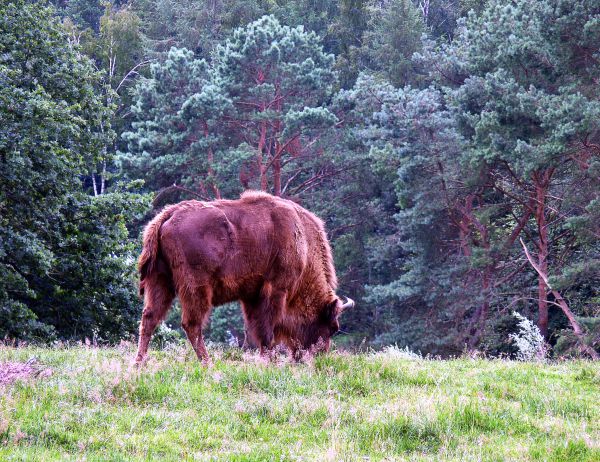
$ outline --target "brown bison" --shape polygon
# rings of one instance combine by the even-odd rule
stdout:
[[[246,327],[252,341],[266,354],[274,344],[285,344],[295,356],[301,349],[328,350],[331,336],[339,330],[338,318],[343,310],[353,305],[352,300],[341,301],[335,294],[337,283],[330,247],[321,220],[294,202],[260,192],[248,191],[238,200],[219,200],[211,202],[185,201],[167,207],[145,227],[143,247],[139,260],[140,294],[144,296],[144,307],[141,321],[137,363],[144,361],[152,333],[165,316],[175,296],[179,297],[182,307],[182,326],[199,359],[208,364],[209,358],[203,339],[202,330],[213,306],[237,300],[241,301]]]

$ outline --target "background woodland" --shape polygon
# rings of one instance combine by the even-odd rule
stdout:
[[[596,357],[600,349],[600,5],[595,0],[132,0],[128,1],[70,0],[39,1],[7,0],[0,4],[0,338],[40,341],[89,338],[110,343],[134,336],[142,307],[137,295],[135,265],[142,227],[162,206],[184,199],[236,198],[245,188],[259,189],[294,200],[324,219],[332,245],[342,293],[357,299],[356,309],[344,314],[338,345],[380,347],[393,344],[444,357],[475,349],[493,355],[516,353],[510,335],[518,329],[514,310],[535,321],[556,356],[582,355]],[[244,337],[238,308],[228,305],[214,310],[210,331],[214,342]],[[177,308],[167,322],[177,328]]]

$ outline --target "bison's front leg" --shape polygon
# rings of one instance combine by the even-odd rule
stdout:
[[[259,346],[261,356],[272,359],[272,348],[274,345],[274,328],[275,320],[281,316],[284,311],[287,293],[283,290],[275,290],[269,283],[265,283],[259,299],[251,302],[244,301],[243,306],[248,330],[254,342]]]
[[[211,305],[211,292],[207,289],[200,289],[191,293],[187,293],[180,296],[182,307],[182,326],[199,360],[206,366],[210,365],[211,361],[203,339],[202,331],[210,313]]]
[[[262,301],[255,304],[244,303],[245,315],[248,333],[251,337],[252,341],[259,349],[261,356],[270,358],[274,338],[273,325],[262,306],[266,301]]]

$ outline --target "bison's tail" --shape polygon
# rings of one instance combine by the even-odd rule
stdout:
[[[144,291],[145,281],[148,275],[152,273],[155,269],[157,264],[159,249],[160,229],[163,223],[167,221],[173,214],[177,207],[175,205],[164,208],[145,228],[143,235],[143,247],[142,252],[138,260],[138,269],[140,276],[139,294],[143,297]]]

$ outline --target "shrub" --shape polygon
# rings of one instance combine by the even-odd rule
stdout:
[[[523,361],[544,361],[548,352],[548,347],[539,329],[534,323],[517,312],[512,313],[518,320],[519,332],[508,335],[517,348],[517,359]]]

